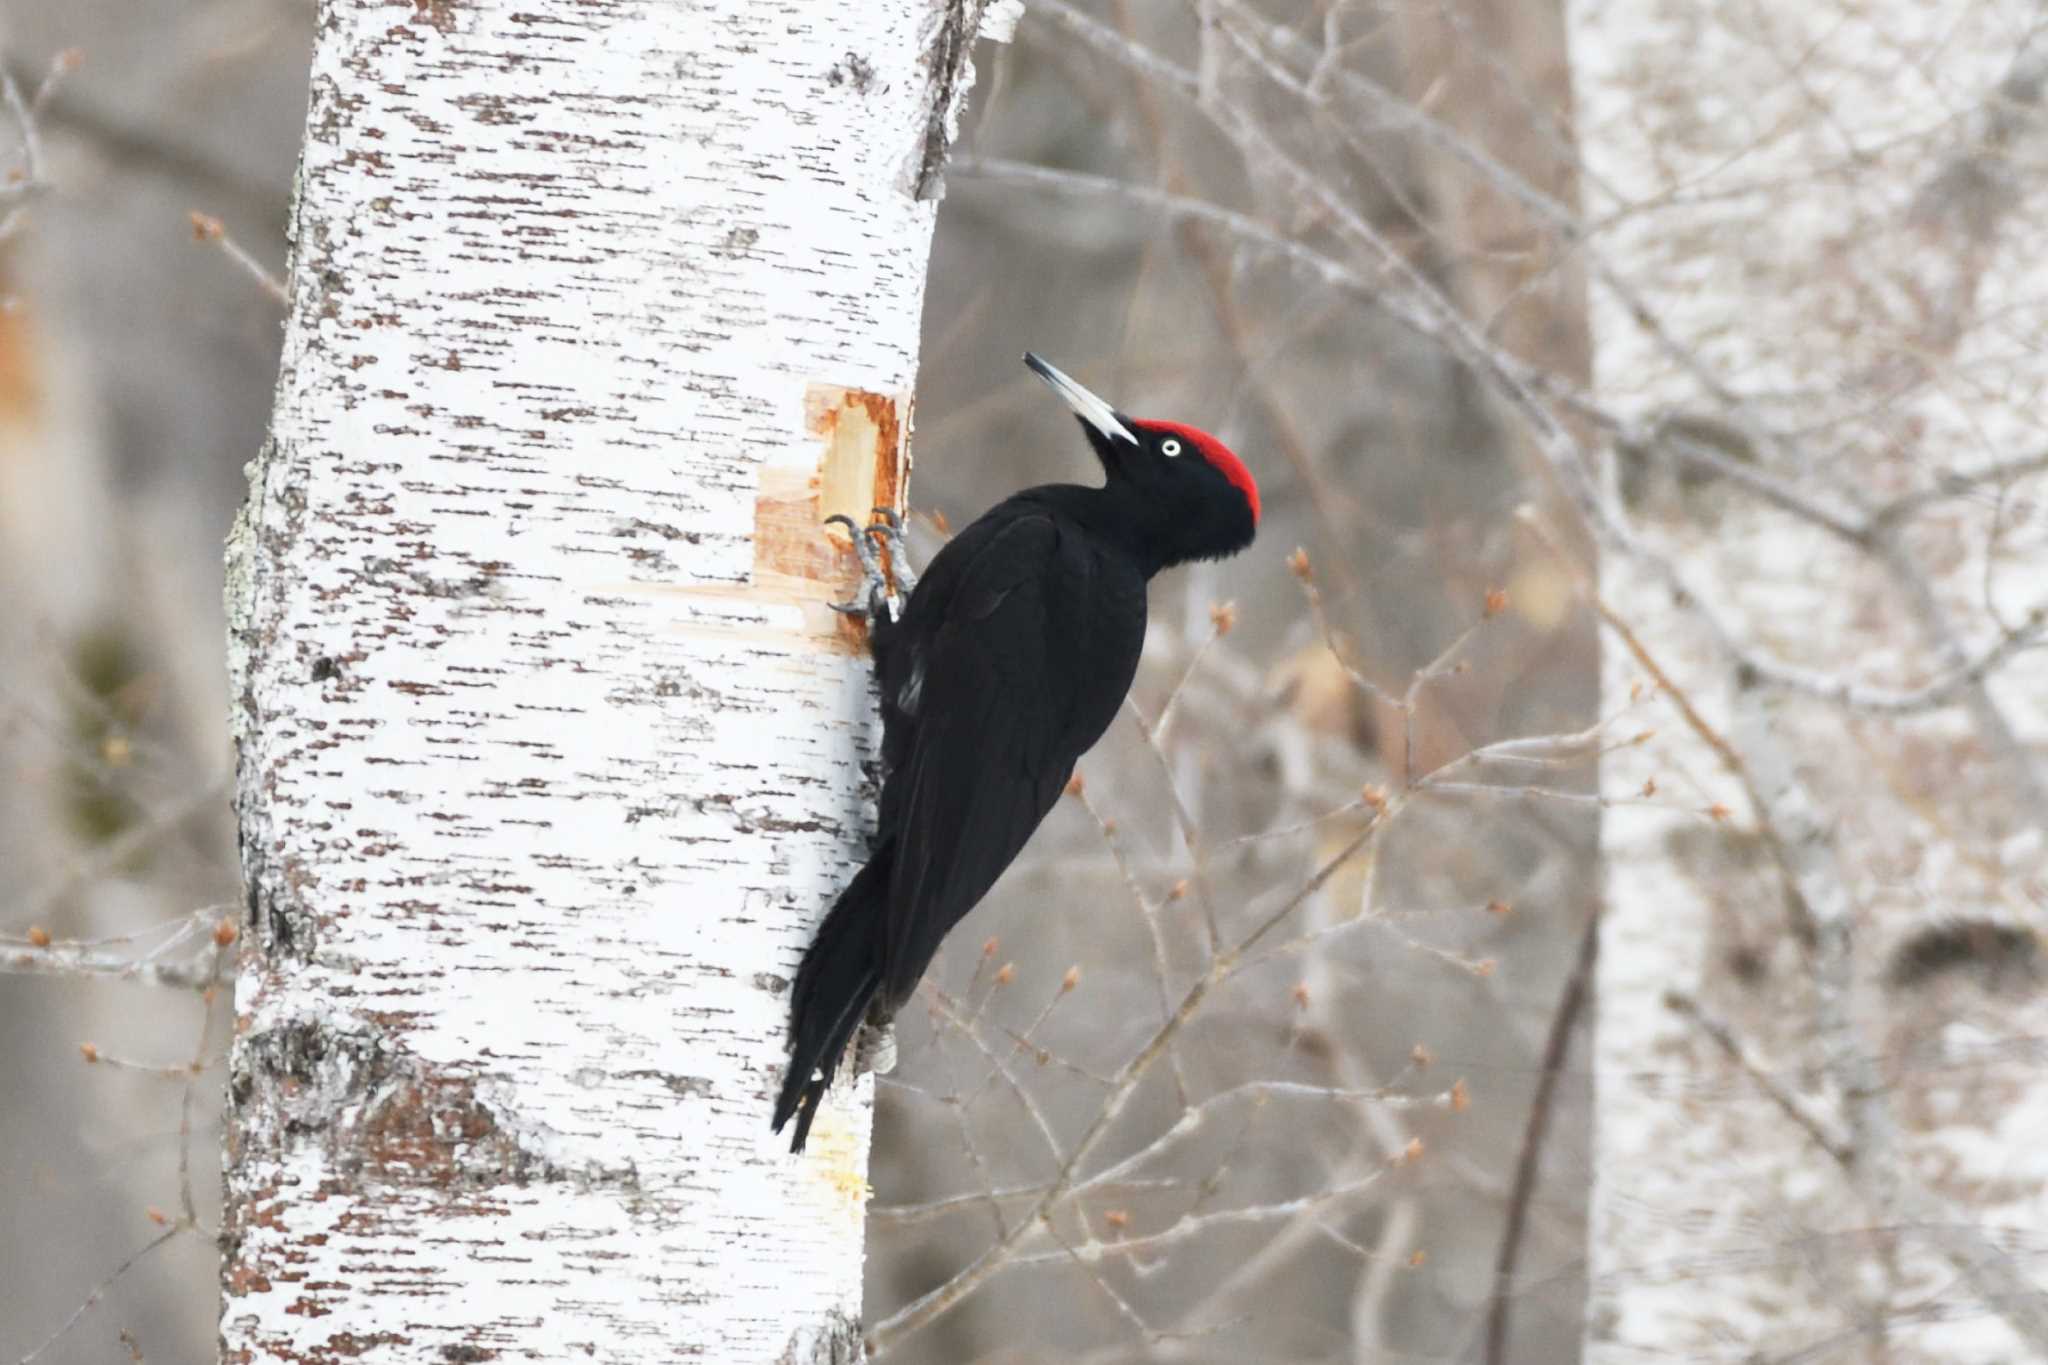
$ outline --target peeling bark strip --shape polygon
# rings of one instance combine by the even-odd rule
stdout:
[[[1604,687],[1612,709],[1660,667],[1701,721],[1662,708],[1654,741],[1603,756],[1605,915],[1597,986],[1595,1179],[1586,1360],[1880,1360],[1899,1365],[2048,1359],[2048,1264],[2035,1252],[2048,1228],[2048,1075],[2038,1063],[2048,992],[2036,959],[2048,850],[2041,755],[2048,754],[2048,652],[2018,650],[1925,708],[1878,712],[1769,686],[1695,629],[1697,603],[1709,600],[1753,651],[1830,676],[1917,687],[2020,628],[2048,605],[2048,531],[2040,395],[2047,383],[2048,182],[2036,172],[2048,142],[2041,98],[2048,41],[2038,0],[1963,6],[1868,0],[1734,7],[1701,0],[1578,0],[1569,11],[1591,245],[1643,300],[1595,291],[1596,374],[1604,402],[1667,439],[1692,440],[1736,477],[1641,463],[1622,469],[1621,494],[1650,547],[1684,566],[1694,600],[1681,602],[1629,553],[1604,558],[1602,592],[1642,643],[1607,650]],[[1737,485],[1754,471],[1798,491],[1772,507]],[[1685,811],[1644,799],[1680,789]]]
[[[294,226],[293,308],[272,427],[230,548],[228,600],[249,934],[228,1100],[222,1349],[224,1360],[852,1360],[857,1352],[870,1083],[830,1104],[803,1162],[770,1141],[765,1118],[783,1060],[784,993],[810,928],[864,851],[871,744],[867,667],[824,604],[851,586],[853,559],[818,523],[902,498],[923,281],[933,214],[902,172],[925,159],[935,106],[965,86],[929,80],[930,37],[953,11],[925,0],[710,0],[685,6],[586,0],[322,0]]]
[[[930,88],[927,100],[928,115],[924,137],[914,164],[914,197],[921,201],[943,196],[941,173],[973,83],[972,48],[977,36],[1007,42],[1023,9],[1022,0],[942,0],[935,32],[928,43],[927,65]]]

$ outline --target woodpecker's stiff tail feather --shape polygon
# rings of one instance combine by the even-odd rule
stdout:
[[[791,1057],[773,1117],[772,1128],[778,1134],[793,1116],[797,1120],[790,1151],[802,1153],[818,1108],[848,1044],[863,1019],[881,981],[875,926],[881,922],[892,869],[892,847],[885,843],[853,879],[820,926],[801,963],[791,995]]]

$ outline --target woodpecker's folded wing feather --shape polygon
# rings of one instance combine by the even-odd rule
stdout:
[[[898,838],[883,959],[883,995],[893,1002],[907,998],[944,936],[1009,866],[1061,793],[1079,753],[1069,732],[1080,641],[1088,636],[1090,557],[1048,517],[1030,516],[1005,525],[964,564],[924,660],[914,738],[901,769],[891,774],[882,800]]]

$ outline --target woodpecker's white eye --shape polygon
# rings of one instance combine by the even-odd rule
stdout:
[[[1169,457],[1175,457],[1181,455],[1183,447],[1181,441],[1170,438],[1161,443],[1160,449],[1163,454]]]

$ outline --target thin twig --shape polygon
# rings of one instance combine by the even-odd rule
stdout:
[[[1855,1154],[1847,1141],[1828,1130],[1827,1124],[1754,1058],[1726,1022],[1708,1012],[1693,995],[1672,989],[1664,994],[1664,1006],[1692,1022],[1721,1049],[1726,1058],[1789,1118],[1809,1135],[1814,1144],[1845,1168],[1854,1164]]]
[[[58,1329],[40,1345],[20,1358],[18,1365],[31,1365],[71,1331],[98,1302],[105,1292],[131,1269],[174,1238],[189,1230],[189,1225],[181,1221],[168,1226],[157,1236],[132,1253],[96,1284],[86,1297]]]
[[[1013,1202],[1041,1198],[1048,1186],[1044,1181],[1032,1184],[944,1197],[918,1203],[890,1205],[870,1204],[866,1216],[871,1220],[894,1224],[910,1225],[939,1220],[945,1217],[983,1207],[987,1201]],[[1179,1189],[1185,1183],[1177,1177],[1090,1184],[1090,1193],[1159,1193]],[[898,1082],[890,1082],[900,1088],[915,1090]]]
[[[1379,1184],[1388,1172],[1404,1164],[1405,1154],[1399,1154],[1364,1176],[1293,1199],[1183,1217],[1157,1232],[1127,1236],[1108,1243],[1092,1240],[1071,1251],[1080,1258],[1089,1262],[1153,1251],[1198,1238],[1214,1228],[1280,1220],[1309,1212],[1324,1214],[1335,1205]],[[1014,1257],[1011,1264],[1021,1267],[1062,1259],[1052,1252]]]
[[[51,188],[44,172],[44,160],[36,112],[46,94],[70,67],[71,53],[63,53],[53,60],[33,101],[25,100],[11,70],[0,56],[0,101],[4,103],[18,130],[22,155],[20,172],[0,185],[0,205],[7,208],[4,218],[0,218],[0,243],[11,238],[25,221],[29,202]]]
[[[1060,1150],[1059,1140],[1049,1119],[1028,1090],[1019,1083],[1009,1071],[1007,1061],[988,1045],[976,1023],[961,1013],[956,1004],[942,992],[934,990],[930,995],[947,1021],[957,1027],[989,1064],[989,1071],[971,1093],[956,1097],[954,1101],[963,1112],[996,1080],[1000,1079],[1031,1118],[1050,1154],[1057,1157]]]
[[[1501,1242],[1496,1255],[1493,1286],[1488,1311],[1485,1356],[1486,1365],[1505,1365],[1512,1299],[1510,1288],[1519,1258],[1541,1158],[1555,1101],[1558,1082],[1568,1058],[1571,1041],[1590,994],[1599,945],[1599,917],[1597,905],[1588,914],[1575,960],[1553,1013],[1517,1161]]]
[[[1061,1248],[1063,1256],[1052,1258],[1068,1260],[1085,1275],[1110,1302],[1124,1321],[1136,1330],[1141,1338],[1149,1342],[1155,1338],[1156,1333],[1143,1319],[1134,1307],[1105,1280],[1094,1263],[1098,1258],[1084,1256],[1053,1228],[1048,1221],[1046,1231]]]
[[[1163,743],[1177,705],[1187,686],[1210,649],[1223,635],[1222,617],[1218,617],[1216,625],[1192,653],[1164,700],[1151,731],[1151,737],[1155,743]],[[1218,607],[1217,612],[1225,611],[1226,607]]]
[[[1207,858],[1200,830],[1180,792],[1171,758],[1156,737],[1154,724],[1145,715],[1135,698],[1127,696],[1126,705],[1138,728],[1148,750],[1157,761],[1177,830],[1188,850],[1191,865],[1190,878],[1202,916],[1209,951],[1213,954],[1221,945],[1221,930],[1215,906],[1213,890],[1207,872]]]
[[[0,62],[0,95],[16,125],[21,141],[23,164],[23,174],[18,184],[40,185],[43,181],[43,157],[37,121],[16,80],[4,62]]]
[[[208,983],[201,993],[201,1027],[181,1092],[179,1129],[178,1192],[182,1217],[187,1224],[198,1227],[199,1220],[193,1186],[191,1155],[193,1132],[193,1114],[199,1079],[208,1066],[213,1043],[217,994],[228,945],[234,941],[229,933],[217,931],[213,940]]]
[[[1873,527],[1894,525],[1939,502],[1965,497],[1987,485],[2003,485],[2031,475],[2048,471],[2048,452],[2045,452],[1937,474],[1930,486],[1898,497],[1872,511],[1869,519]]]
[[[1157,905],[1139,884],[1113,823],[1101,815],[1088,795],[1084,782],[1073,790],[1085,810],[1094,819],[1115,863],[1124,886],[1146,927],[1152,945],[1155,977],[1161,1019],[1171,1014],[1170,974],[1165,933]],[[1179,1098],[1185,1103],[1187,1093],[1186,1078],[1177,1052],[1170,1057]]]
[[[279,304],[289,308],[291,301],[287,286],[251,255],[228,233],[220,219],[194,210],[188,214],[195,240],[203,243],[212,242]]]
[[[174,920],[175,931],[164,943],[139,957],[127,956],[84,941],[54,941],[42,946],[29,939],[10,936],[0,940],[0,974],[45,975],[68,977],[104,977],[187,991],[205,990],[213,983],[219,955],[211,948],[191,960],[161,961],[157,959],[218,923],[219,907],[206,907]]]

